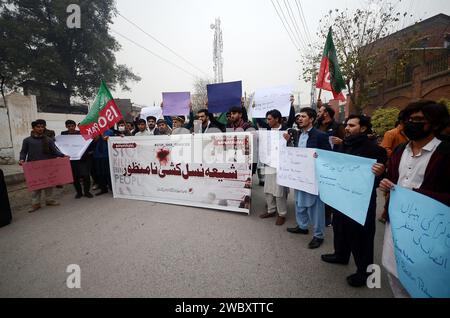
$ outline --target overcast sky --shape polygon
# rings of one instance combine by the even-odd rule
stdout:
[[[243,80],[243,90],[249,93],[259,88],[291,84],[300,92],[301,104],[309,104],[310,98],[311,84],[298,79],[301,66],[299,53],[291,42],[270,0],[116,0],[117,9],[120,13],[213,78],[213,42],[214,32],[210,27],[217,17],[221,18],[224,44],[223,56],[224,60],[224,82]],[[143,79],[139,82],[131,84],[131,92],[113,91],[114,98],[131,98],[133,103],[150,106],[154,103],[159,104],[162,99],[161,92],[193,91],[194,77],[154,56],[144,49],[113,33],[123,48],[116,55],[118,63],[127,65]],[[121,17],[117,15],[111,28],[198,77],[207,77],[202,73],[176,56]],[[315,35],[319,25],[319,19],[325,15],[329,9],[364,7],[366,0],[338,0],[332,1],[300,0],[312,40],[324,43],[325,39],[318,39]],[[424,19],[440,13],[450,14],[450,0],[403,0],[398,7],[415,15],[401,23],[406,27],[419,19]],[[290,2],[293,13],[299,13],[294,0],[277,0],[285,10],[284,1]],[[328,100],[332,94],[325,93],[323,97]]]

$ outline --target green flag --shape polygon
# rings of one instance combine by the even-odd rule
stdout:
[[[316,85],[316,88],[318,88],[332,92],[335,99],[345,101],[345,98],[341,91],[346,88],[345,82],[343,78],[341,73],[333,40],[332,33],[332,28],[330,27],[326,42]]]
[[[101,134],[113,126],[123,118],[123,117],[113,98],[104,81],[102,81],[97,95],[86,118],[80,123],[79,128],[81,133],[86,140],[90,139]]]

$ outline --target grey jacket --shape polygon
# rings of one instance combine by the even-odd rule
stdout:
[[[22,147],[20,154],[20,160],[29,161],[35,161],[42,160],[53,159],[57,157],[64,157],[64,153],[63,155],[56,146],[53,140],[46,136],[49,146],[50,153],[46,154],[43,150],[42,142],[42,138],[38,138],[31,136],[24,139]]]

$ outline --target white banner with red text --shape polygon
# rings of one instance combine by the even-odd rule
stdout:
[[[110,168],[114,198],[131,199],[222,210],[246,213],[250,212],[252,179],[252,155],[253,139],[250,133],[241,132],[237,133],[195,134],[175,135],[171,136],[117,137],[108,139]]]

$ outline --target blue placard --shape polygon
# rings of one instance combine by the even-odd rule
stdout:
[[[209,112],[214,113],[219,113],[228,112],[231,107],[237,106],[241,106],[242,88],[242,81],[236,81],[238,82],[233,82],[214,84],[207,85],[208,103],[208,108]]]
[[[390,195],[389,215],[391,224],[398,273],[400,281],[412,297],[423,298],[433,297],[446,298],[450,297],[450,207],[419,193],[396,186]]]
[[[371,170],[377,160],[317,149],[316,170],[316,176],[318,181],[319,193],[321,200],[328,205],[336,209],[362,225],[366,224],[365,223],[373,189],[375,176]]]

